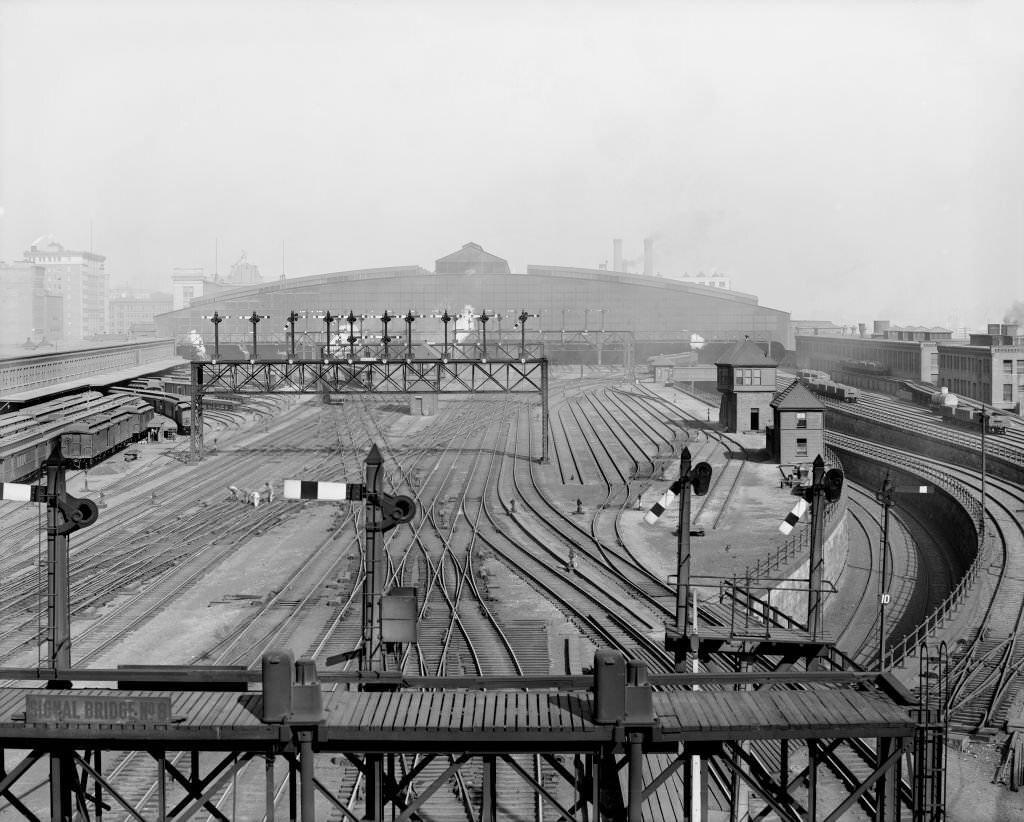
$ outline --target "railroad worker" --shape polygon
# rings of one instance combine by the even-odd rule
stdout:
[[[228,491],[229,489],[230,498],[237,501],[239,497],[239,490],[235,485],[230,485]]]
[[[577,507],[576,512],[578,514],[582,514],[583,512],[582,504],[582,500],[578,498],[576,502]]]
[[[510,500],[510,513],[516,513],[516,501],[514,498]]]
[[[260,501],[261,496],[259,491],[251,491],[252,497],[252,503],[255,509],[259,507]]]
[[[268,503],[272,503],[274,499],[274,493],[272,484],[268,480],[265,484],[265,491],[264,495]]]
[[[154,506],[157,502],[157,492],[153,491],[151,495],[151,501]]]

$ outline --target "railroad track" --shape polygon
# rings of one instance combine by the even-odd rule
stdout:
[[[516,401],[442,403],[440,414],[418,430],[415,446],[391,433],[384,417],[368,403],[360,410],[356,401],[346,404],[346,414],[359,420],[337,425],[324,414],[312,442],[331,442],[324,460],[311,459],[310,431],[291,440],[308,478],[356,480],[366,442],[381,442],[390,489],[416,495],[421,514],[413,528],[397,529],[388,545],[391,581],[423,584],[423,604],[432,610],[423,623],[423,646],[403,661],[417,671],[470,670],[487,673],[511,669],[531,672],[551,663],[538,649],[538,622],[509,618],[492,599],[478,571],[484,554],[545,596],[591,643],[616,647],[646,660],[653,671],[671,670],[674,664],[653,635],[674,612],[674,593],[628,552],[614,525],[595,527],[556,505],[550,492],[550,477],[571,484],[583,476],[605,494],[601,518],[616,522],[636,483],[647,483],[686,435],[659,402],[610,387],[605,378],[574,385],[559,425],[552,425],[556,466],[536,467],[537,439],[529,409]],[[333,607],[308,609],[300,591],[279,593],[311,628],[310,652],[321,657],[359,645],[358,620],[353,600],[362,572],[350,566],[332,593]],[[255,760],[216,800],[220,807],[260,819],[263,773]],[[320,761],[316,773],[338,799],[358,809],[360,782],[353,767]],[[469,781],[453,781],[443,803],[445,818],[472,819],[472,804],[479,801],[479,784],[468,770]],[[237,659],[258,658],[259,640],[277,641],[269,627],[256,627],[230,646]],[[675,807],[669,791],[655,798],[662,818],[672,820]],[[541,820],[535,804],[513,810],[518,818]],[[418,784],[449,765],[438,762],[422,772]],[[580,565],[575,573],[565,571],[571,545]],[[279,443],[262,452],[261,457],[279,456],[286,449]],[[510,769],[498,777],[512,787],[520,777]],[[708,608],[707,619],[721,619],[726,609]],[[405,773],[420,764],[409,760],[400,764]],[[617,421],[623,409],[632,409],[628,422]],[[514,514],[508,509],[511,498],[522,505]],[[504,635],[509,650],[500,650],[499,634]],[[775,753],[766,748],[760,755],[768,762]],[[255,784],[257,801],[245,803]],[[720,447],[704,440],[702,448]],[[534,772],[547,780],[547,770]]]

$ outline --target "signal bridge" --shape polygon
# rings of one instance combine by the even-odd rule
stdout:
[[[201,459],[203,454],[203,397],[217,394],[321,394],[325,392],[356,394],[540,394],[542,462],[548,461],[549,403],[548,360],[544,358],[507,360],[459,359],[441,358],[385,361],[377,360],[244,360],[192,361],[191,369],[191,460]]]

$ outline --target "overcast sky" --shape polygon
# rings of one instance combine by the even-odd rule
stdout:
[[[613,237],[624,238],[626,258],[641,257],[644,236],[657,237],[657,270],[663,275],[715,269],[732,277],[733,287],[800,318],[973,326],[1000,320],[1024,292],[1024,63],[1022,3],[998,1],[754,2],[145,2],[0,1],[0,260],[17,260],[36,236],[49,233],[70,247],[105,253],[112,282],[166,288],[174,266],[214,268],[216,247],[222,274],[244,251],[267,279],[288,277],[371,266],[424,265],[474,240],[523,271],[528,263],[593,267],[611,259]]]

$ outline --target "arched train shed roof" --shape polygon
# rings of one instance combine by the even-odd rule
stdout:
[[[321,311],[379,314],[384,311],[428,314],[444,310],[461,311],[469,305],[476,313],[485,309],[503,313],[511,331],[513,315],[523,310],[542,313],[539,321],[531,319],[528,328],[548,330],[581,328],[632,331],[640,339],[678,338],[682,332],[696,332],[707,340],[761,339],[774,341],[792,350],[794,342],[789,312],[760,306],[755,295],[688,284],[666,278],[591,269],[530,265],[525,273],[431,272],[419,266],[378,268],[329,273],[220,290],[217,294],[194,299],[190,307],[157,316],[158,333],[177,336],[195,329],[210,337],[210,323],[202,317],[216,311],[234,318],[256,312],[270,315],[269,325],[260,325],[260,333],[280,330],[289,311]],[[235,334],[252,329],[244,320],[234,319],[221,325],[221,334]],[[415,326],[417,337],[441,328],[438,321],[422,317]]]

